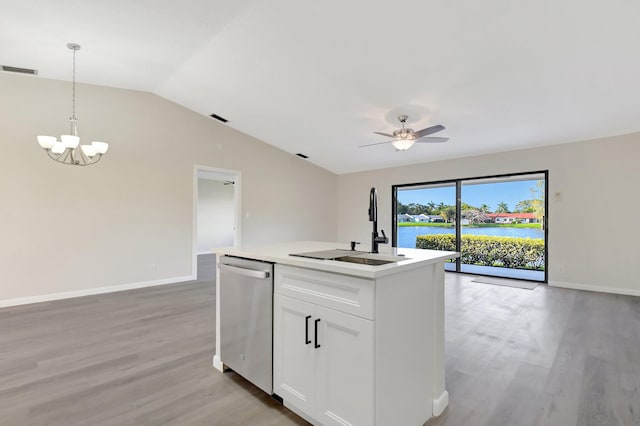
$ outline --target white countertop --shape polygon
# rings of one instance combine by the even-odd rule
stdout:
[[[400,248],[394,249],[383,245],[379,247],[381,257],[390,256],[404,255],[407,259],[383,265],[374,266],[330,260],[315,259],[292,256],[290,254],[325,250],[342,249],[349,250],[349,243],[305,241],[260,246],[243,246],[214,248],[210,251],[219,255],[228,255],[324,271],[373,279],[393,274],[403,270],[411,269],[438,262],[459,257],[459,253],[446,251]],[[345,252],[346,257],[350,252]],[[373,257],[377,255],[366,255]]]

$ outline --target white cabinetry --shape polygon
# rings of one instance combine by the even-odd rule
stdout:
[[[321,342],[316,354],[316,416],[324,425],[374,425],[374,322],[330,309],[317,306],[316,315],[320,321],[319,337]]]
[[[274,363],[275,392],[291,405],[325,425],[373,425],[374,408],[373,321],[361,318],[276,293],[274,311]]]
[[[315,312],[315,306],[310,303],[276,294],[274,300],[274,392],[306,413],[313,413],[315,405],[315,359],[316,351],[309,335],[310,322]]]
[[[283,398],[285,404],[315,424],[351,426],[423,425],[431,416],[440,414],[446,405],[448,397],[444,387],[444,364],[443,309],[443,266],[439,263],[401,270],[394,274],[371,279],[286,265],[276,264],[274,270],[274,393]]]

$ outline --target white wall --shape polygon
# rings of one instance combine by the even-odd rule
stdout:
[[[210,253],[210,249],[214,247],[219,247],[232,246],[234,241],[234,220],[235,216],[234,193],[234,187],[231,183],[226,185],[223,181],[199,178],[198,183],[197,234],[197,250],[198,254]]]
[[[0,196],[0,256],[3,268],[0,283],[0,302],[36,296],[114,288],[141,283],[168,282],[192,277],[193,165],[242,171],[242,244],[257,244],[291,240],[360,241],[368,248],[371,230],[367,217],[369,187],[378,187],[380,227],[391,233],[391,185],[396,184],[549,169],[550,193],[562,192],[562,201],[549,200],[549,271],[552,284],[640,294],[640,283],[634,273],[640,230],[633,219],[640,208],[640,198],[635,195],[640,176],[640,134],[338,176],[150,93],[79,84],[78,93],[79,132],[84,142],[99,138],[111,144],[110,152],[100,164],[84,168],[59,165],[46,157],[35,141],[35,135],[67,133],[70,108],[71,83],[0,73]],[[412,155],[410,151],[393,155]]]
[[[550,284],[562,286],[640,295],[640,281],[636,272],[640,227],[636,222],[637,213],[640,209],[640,198],[637,194],[640,181],[640,133],[617,137],[467,158],[343,175],[338,176],[338,240],[361,240],[364,247],[369,248],[371,227],[367,215],[369,188],[375,186],[378,190],[379,227],[391,235],[391,185],[532,171],[549,170],[549,258],[548,263]],[[561,200],[557,202],[552,194],[561,192]],[[395,155],[411,155],[411,151],[395,153]]]
[[[149,93],[80,84],[77,89],[78,128],[82,141],[103,140],[110,143],[110,151],[100,164],[87,167],[64,166],[49,159],[36,143],[36,134],[67,134],[71,103],[71,85],[67,82],[0,73],[0,196],[0,258],[3,266],[0,284],[0,307],[3,300],[69,292],[81,293],[89,289],[186,279],[192,276],[193,225],[193,164],[240,171],[242,175],[242,243],[252,244],[293,240],[333,240],[336,236],[336,176],[297,157],[274,148],[216,121]]]

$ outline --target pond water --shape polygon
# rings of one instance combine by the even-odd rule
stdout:
[[[509,237],[536,238],[544,238],[544,232],[542,229],[532,228],[496,227],[469,228],[467,227],[462,227],[462,235],[479,235]],[[446,234],[455,234],[455,229],[451,228],[416,226],[398,227],[398,247],[415,248],[416,236],[421,235]]]

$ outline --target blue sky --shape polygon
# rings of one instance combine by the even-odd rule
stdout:
[[[490,211],[494,211],[499,202],[503,202],[507,203],[510,211],[514,209],[517,202],[526,199],[533,199],[532,194],[529,188],[535,188],[537,180],[529,180],[525,181],[516,181],[468,185],[463,184],[462,189],[462,201],[466,203],[477,207],[484,203],[490,206]],[[413,190],[409,189],[398,190],[398,199],[403,204],[415,203],[420,204],[427,204],[430,200],[437,204],[443,202],[448,205],[455,205],[455,185],[451,187]]]

